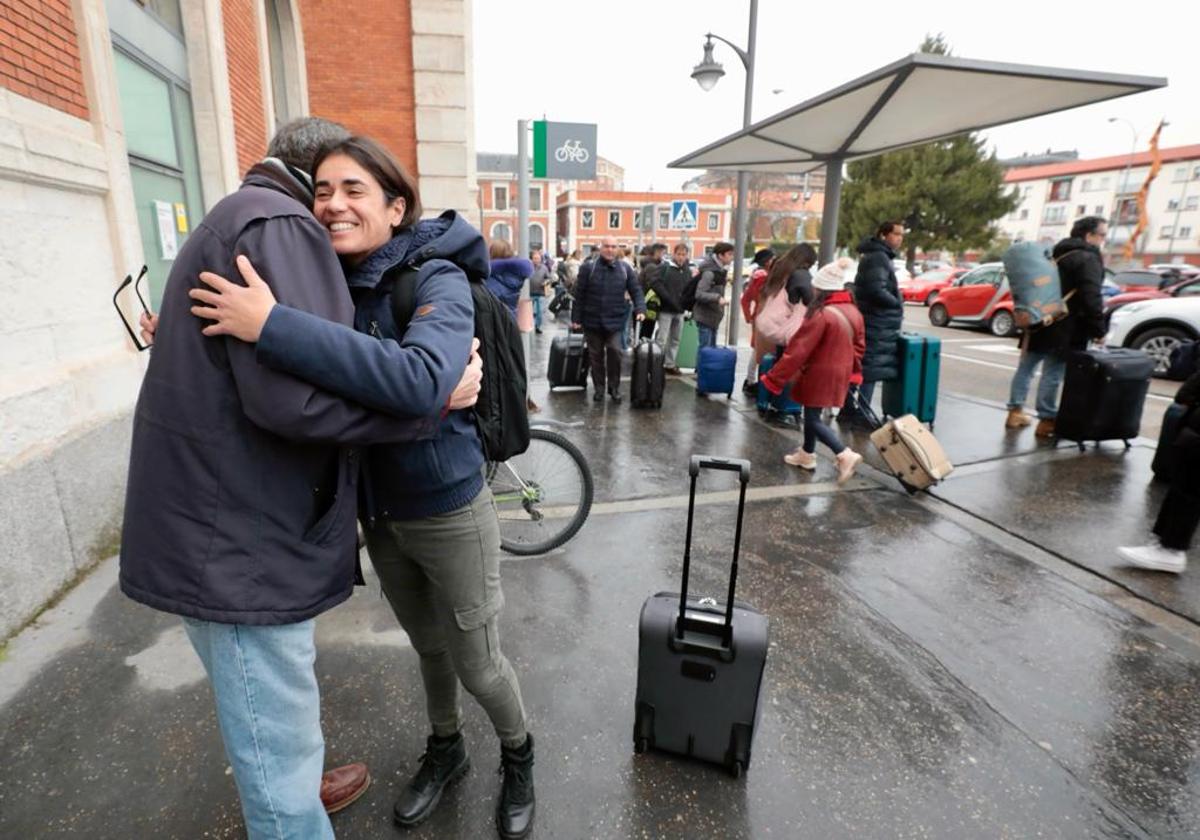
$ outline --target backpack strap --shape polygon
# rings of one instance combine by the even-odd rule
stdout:
[[[401,335],[411,321],[416,309],[416,288],[420,267],[420,263],[412,262],[405,266],[398,276],[394,278],[390,287],[391,301],[391,310],[397,329],[397,340]]]

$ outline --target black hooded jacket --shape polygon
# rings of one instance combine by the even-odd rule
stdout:
[[[883,381],[899,378],[898,341],[903,321],[903,305],[893,264],[896,253],[877,237],[868,237],[858,247],[860,258],[854,284],[856,303],[865,320],[866,350],[862,364],[864,381]]]

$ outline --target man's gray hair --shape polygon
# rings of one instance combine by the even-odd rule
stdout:
[[[303,117],[291,121],[279,128],[268,147],[268,156],[277,158],[289,165],[310,173],[312,162],[322,147],[344,140],[351,136],[349,131],[341,124],[317,117]]]

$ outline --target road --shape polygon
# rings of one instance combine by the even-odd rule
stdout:
[[[996,338],[983,328],[957,327],[936,328],[929,323],[927,306],[906,303],[904,329],[939,337],[943,344],[940,390],[996,403],[1006,402],[1013,369],[1017,368],[1018,356],[1016,338]],[[1143,415],[1141,434],[1152,440],[1157,440],[1164,410],[1171,403],[1180,383],[1157,378],[1152,380]],[[1027,409],[1032,413],[1036,387],[1036,381],[1027,402]]]

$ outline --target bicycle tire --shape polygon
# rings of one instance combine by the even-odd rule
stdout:
[[[594,494],[593,478],[585,457],[575,444],[561,434],[545,429],[536,427],[531,429],[530,449],[526,454],[533,451],[540,441],[562,451],[577,470],[579,479],[579,498],[574,511],[569,517],[560,517],[567,521],[564,526],[538,541],[521,540],[505,533],[505,518],[501,516],[501,549],[507,553],[518,556],[532,556],[546,553],[566,543],[581,529],[589,514]],[[509,494],[498,493],[499,489],[495,484],[502,465],[515,474],[516,470],[509,462],[489,462],[487,469],[487,481],[495,496],[499,498]],[[527,481],[537,484],[538,478],[529,474],[527,469],[521,475],[522,482]],[[537,503],[531,503],[536,509]],[[531,515],[530,521],[535,521]]]

